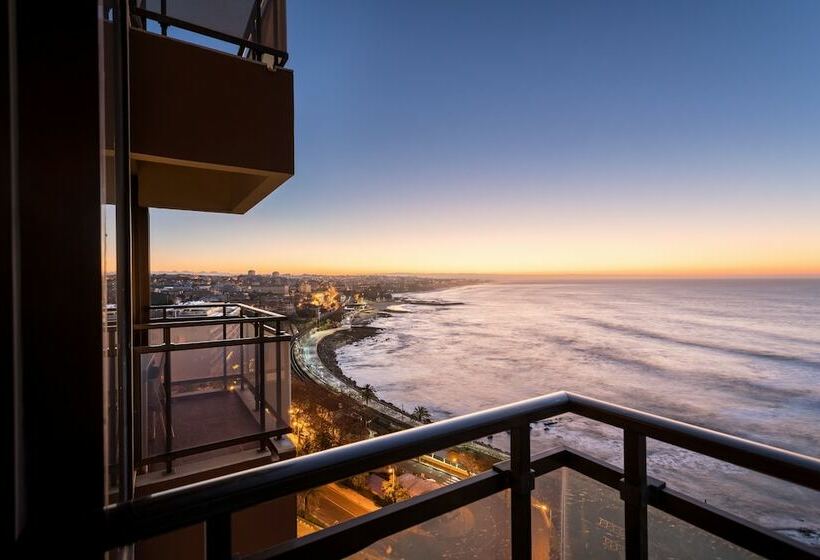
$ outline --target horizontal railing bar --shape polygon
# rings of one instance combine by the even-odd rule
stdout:
[[[540,476],[546,474],[564,466],[565,464],[567,449],[563,446],[555,446],[544,451],[531,455],[530,464],[534,476]],[[493,470],[500,472],[506,472],[510,470],[511,461],[509,459],[493,464]]]
[[[227,440],[222,440],[201,445],[185,448],[143,458],[140,463],[144,466],[169,460],[174,460],[179,458],[242,444],[268,439],[272,437],[284,435],[293,431],[289,426],[279,428],[238,437]]]
[[[345,478],[392,463],[398,462],[506,430],[526,419],[536,420],[565,412],[568,406],[567,394],[559,392],[414,428],[253,469],[155,494],[106,508],[105,547],[108,549],[200,522],[214,515],[240,510],[270,500]]]
[[[189,309],[218,308],[231,308],[242,309],[268,316],[277,317],[286,320],[288,316],[271,311],[259,308],[242,303],[236,302],[215,302],[213,303],[189,303],[177,304],[155,305],[149,306],[149,310],[166,310]]]
[[[651,438],[764,474],[820,491],[820,460],[814,458],[692,425],[568,392],[569,411],[591,419],[600,421],[621,428],[633,430]]]
[[[140,330],[165,329],[166,328],[172,329],[176,328],[193,327],[239,324],[258,323],[263,323],[273,322],[281,319],[275,316],[243,317],[229,316],[227,317],[212,317],[196,319],[195,318],[158,320],[145,323],[135,324],[133,329]]]
[[[283,319],[287,319],[287,316],[266,310],[252,306],[242,303],[237,303],[233,304],[244,310],[257,313],[264,315],[273,316]]]
[[[716,458],[758,470],[754,464],[746,465],[756,457],[765,461],[766,467],[779,461],[787,464],[790,473],[786,476],[772,475],[812,488],[820,473],[819,460],[663,418],[573,394],[561,392],[430,424],[227,476],[151,495],[131,502],[109,506],[105,512],[105,548],[112,548],[202,521],[212,516],[239,510],[270,500],[348,477],[363,472],[503,431],[518,425],[569,412],[642,433],[649,437],[683,447],[717,454]],[[555,453],[535,456],[533,468],[537,472],[567,466],[615,488],[621,488],[621,469],[576,452],[564,450]],[[777,538],[780,546],[791,546],[790,541],[747,522],[748,530]],[[681,507],[681,519],[694,524],[697,519],[685,518],[686,510],[700,505],[693,501]],[[664,492],[662,483],[650,481],[652,492]],[[675,507],[674,498],[668,498],[665,507]],[[805,484],[800,481],[809,474],[814,477]],[[714,515],[724,515],[716,509]],[[728,535],[716,534],[729,540]]]
[[[149,310],[176,309],[196,308],[229,307],[237,307],[241,304],[228,302],[212,302],[210,303],[207,302],[203,303],[189,303],[167,304],[153,304],[149,306]]]
[[[665,488],[658,488],[650,486],[648,499],[649,505],[663,511],[672,516],[761,556],[769,558],[808,559],[818,558],[818,552],[795,540],[777,533],[738,516],[696,500],[679,492]]]
[[[752,522],[694,499],[679,492],[669,489],[664,482],[651,477],[648,481],[648,504],[683,521],[743,548],[765,557],[784,558],[816,558],[815,553],[805,545]],[[567,448],[546,458],[546,464],[563,466],[590,478],[615,490],[620,492],[623,485],[623,472],[621,468],[574,449]],[[537,466],[533,467],[537,475],[541,474]],[[536,465],[538,460],[532,461]]]
[[[245,48],[252,51],[256,51],[273,56],[276,60],[276,66],[284,66],[287,62],[289,57],[288,53],[256,42],[238,37],[189,22],[138,7],[132,9],[132,14],[156,21],[161,24],[187,30],[202,35],[207,36]]]
[[[562,458],[565,466],[583,475],[593,479],[611,488],[620,492],[623,486],[623,469],[619,467],[600,460],[589,455],[575,450],[570,451],[568,450]]]
[[[190,302],[184,303],[162,304],[154,304],[148,305],[149,309],[162,309],[185,308],[217,307],[230,306],[235,306],[239,305],[238,303],[226,301],[214,301],[212,302]]]
[[[222,383],[225,379],[232,380],[239,379],[242,374],[240,373],[232,373],[225,376],[221,374],[217,374],[213,376],[178,380],[172,380],[171,385],[173,386],[177,386],[189,384],[204,383],[215,382]]]
[[[545,451],[539,452],[532,455],[530,465],[534,476],[541,476],[549,473],[561,467],[565,466],[567,451],[564,446],[555,446]],[[508,468],[509,460],[501,463],[497,463],[493,468]]]
[[[194,342],[162,344],[145,346],[134,347],[133,352],[136,354],[143,354],[173,352],[185,350],[192,350],[236,346],[274,343],[278,341],[283,342],[288,342],[292,340],[292,336],[288,334],[284,334],[279,336],[273,336],[241,338],[236,338]]]
[[[408,500],[386,506],[378,510],[333,526],[301,538],[293,539],[261,552],[242,557],[243,560],[263,560],[271,558],[293,559],[310,558],[340,558],[349,556],[384,538],[497,493],[509,487],[509,477],[507,473],[486,471],[480,474]]]
[[[139,324],[148,328],[161,328],[165,326],[169,323],[184,322],[196,322],[196,324],[191,326],[200,326],[202,321],[208,321],[223,320],[230,318],[239,318],[239,315],[204,315],[200,316],[172,317],[153,317],[149,319],[150,323]]]

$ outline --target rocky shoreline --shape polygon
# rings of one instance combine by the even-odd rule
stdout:
[[[327,371],[358,394],[362,389],[355,380],[347,376],[338,364],[337,350],[343,347],[382,333],[385,329],[369,326],[374,319],[408,311],[388,309],[392,306],[406,304],[439,306],[464,305],[459,302],[450,302],[414,300],[399,297],[389,302],[378,302],[373,308],[354,317],[350,328],[337,331],[324,337],[317,343],[316,354],[319,360]],[[419,425],[409,413],[390,402],[376,397],[375,400],[379,405],[394,410],[390,415],[386,415],[375,408],[373,403],[359,402],[363,409],[368,411],[375,423],[382,426],[386,433]],[[481,465],[483,469],[489,468],[494,463],[507,458],[506,453],[486,443],[469,442],[457,447],[466,455],[473,458],[469,461],[475,466]],[[335,391],[329,387],[324,387],[328,390]]]
[[[378,328],[363,325],[357,326],[331,334],[320,341],[317,346],[317,351],[320,359],[326,368],[330,371],[337,377],[352,387],[357,387],[356,382],[344,374],[338,363],[336,351],[340,348],[378,334],[383,330]]]

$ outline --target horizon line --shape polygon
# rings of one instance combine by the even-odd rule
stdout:
[[[354,271],[340,272],[332,271],[318,272],[314,271],[288,272],[270,270],[257,272],[258,275],[269,275],[274,272],[288,276],[391,276],[424,277],[479,278],[563,279],[745,279],[820,279],[820,271],[792,272],[687,272],[587,272],[557,273],[525,272],[418,272]],[[180,274],[226,276],[246,275],[249,270],[260,270],[251,268],[240,271],[170,270],[152,270],[149,274]]]

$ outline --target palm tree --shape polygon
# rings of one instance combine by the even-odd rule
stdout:
[[[366,404],[369,404],[370,400],[375,399],[376,397],[376,393],[374,388],[371,384],[367,384],[361,389],[361,394],[364,399]]]
[[[388,504],[396,503],[410,498],[409,492],[404,488],[396,477],[391,475],[390,479],[382,483],[383,500]]]
[[[410,416],[421,423],[428,423],[432,421],[432,417],[429,411],[426,407],[422,406],[416,406],[413,412]]]

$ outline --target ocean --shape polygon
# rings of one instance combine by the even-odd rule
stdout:
[[[379,397],[410,410],[419,405],[427,407],[436,420],[561,390],[573,391],[809,455],[820,454],[820,279],[746,279],[742,280],[637,280],[491,284],[472,285],[433,293],[401,294],[404,301],[389,308],[390,316],[379,317],[370,324],[381,329],[380,334],[338,349],[337,360],[344,373],[361,384],[372,383]],[[809,543],[820,545],[820,494],[657,442],[649,442],[649,474],[700,499]],[[578,448],[618,465],[621,461],[620,431],[574,416],[564,416],[555,424],[540,424],[532,430],[534,451],[560,443]],[[504,433],[490,440],[501,449],[508,445]],[[441,307],[428,302],[458,303]]]

